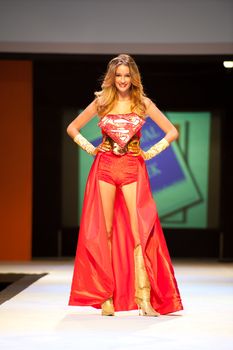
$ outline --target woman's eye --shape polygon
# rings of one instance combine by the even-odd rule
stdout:
[[[121,75],[120,74],[116,74],[116,77],[121,77]],[[124,76],[126,77],[130,77],[130,75],[128,74],[126,75]]]

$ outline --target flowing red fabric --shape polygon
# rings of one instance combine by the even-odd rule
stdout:
[[[112,247],[112,261],[110,255],[98,183],[97,172],[100,158],[103,153],[99,152],[94,159],[86,184],[79,234],[69,301],[69,305],[86,306],[91,306],[97,309],[101,308],[101,303],[113,296],[115,311],[121,311],[137,309],[134,297],[135,292],[134,259],[134,241],[130,226],[129,216],[121,189],[117,188],[114,212]],[[152,196],[147,170],[143,159],[140,155],[138,159],[139,165],[137,187],[137,210],[140,238],[146,267],[151,286],[151,305],[162,314],[166,314],[184,309],[183,308],[172,264],[157,212],[156,205]]]

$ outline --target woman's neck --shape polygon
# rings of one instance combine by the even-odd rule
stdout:
[[[128,94],[122,94],[118,93],[117,97],[117,101],[120,102],[126,102],[131,100],[131,98],[130,94],[126,93]]]

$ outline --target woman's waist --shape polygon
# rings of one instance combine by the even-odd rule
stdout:
[[[109,151],[119,156],[126,154],[129,154],[135,156],[139,155],[141,150],[140,147],[140,138],[138,135],[134,135],[124,147],[122,147],[115,141],[109,136],[106,134],[103,135],[103,140],[99,148],[99,150],[104,152]]]

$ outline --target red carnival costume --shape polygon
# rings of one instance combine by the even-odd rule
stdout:
[[[144,260],[151,287],[151,305],[161,314],[166,314],[184,309],[183,308],[173,268],[159,219],[155,203],[151,192],[148,174],[144,160],[141,155],[135,156],[127,152],[120,155],[111,151],[97,152],[87,180],[84,199],[73,276],[69,305],[90,306],[100,309],[103,302],[112,296],[115,310],[120,311],[137,309],[135,298],[134,253],[134,240],[131,230],[128,212],[121,189],[122,184],[137,181],[137,197],[136,201],[139,231]],[[112,260],[110,254],[98,182],[99,178],[117,185],[114,212],[112,240]],[[114,120],[124,119],[125,122],[132,121],[129,123],[130,137],[124,141],[127,142],[135,135],[140,139],[140,129],[143,123],[137,123],[141,118],[131,112],[130,114],[108,115],[109,120],[108,127],[112,124],[109,133],[113,140],[114,128]],[[99,123],[105,137],[106,127],[103,123]],[[122,141],[118,134],[114,140]],[[119,146],[124,146],[124,143]]]

